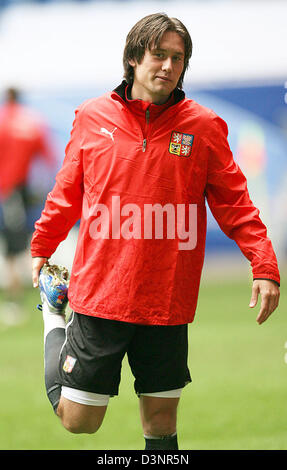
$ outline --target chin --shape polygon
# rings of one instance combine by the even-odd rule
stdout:
[[[172,91],[174,89],[172,85],[169,83],[164,83],[155,87],[155,92],[160,94],[163,95],[169,95]]]

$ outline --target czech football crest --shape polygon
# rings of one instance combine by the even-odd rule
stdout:
[[[67,373],[71,373],[76,362],[76,358],[75,358],[71,356],[67,355],[63,366],[63,370]]]
[[[192,146],[194,138],[194,136],[190,134],[181,133],[176,131],[172,131],[169,147],[169,152],[172,154],[185,157],[189,157],[191,153]]]

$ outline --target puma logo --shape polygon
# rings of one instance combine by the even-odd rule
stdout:
[[[114,143],[114,135],[113,135],[114,133],[117,129],[117,127],[114,128],[112,132],[108,131],[107,129],[102,127],[100,131],[100,132],[109,136]]]

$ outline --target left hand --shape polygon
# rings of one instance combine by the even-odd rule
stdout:
[[[39,287],[39,274],[42,267],[48,260],[48,258],[42,257],[33,257],[32,260],[32,277],[33,287]]]
[[[257,304],[259,293],[261,296],[261,304],[259,313],[256,319],[259,325],[267,320],[267,319],[277,307],[279,303],[280,291],[279,286],[274,282],[270,280],[255,280],[253,282],[251,299],[250,302],[249,307],[254,308]]]

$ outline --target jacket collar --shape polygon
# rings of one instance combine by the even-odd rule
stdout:
[[[133,99],[131,97],[131,86],[128,86],[128,84],[124,79],[121,84],[112,91],[117,94],[122,100],[126,102],[128,97],[129,100]],[[173,104],[176,104],[181,101],[185,98],[185,94],[183,90],[176,88],[173,93],[174,95],[174,100]],[[126,94],[126,90],[127,88],[127,92]]]

